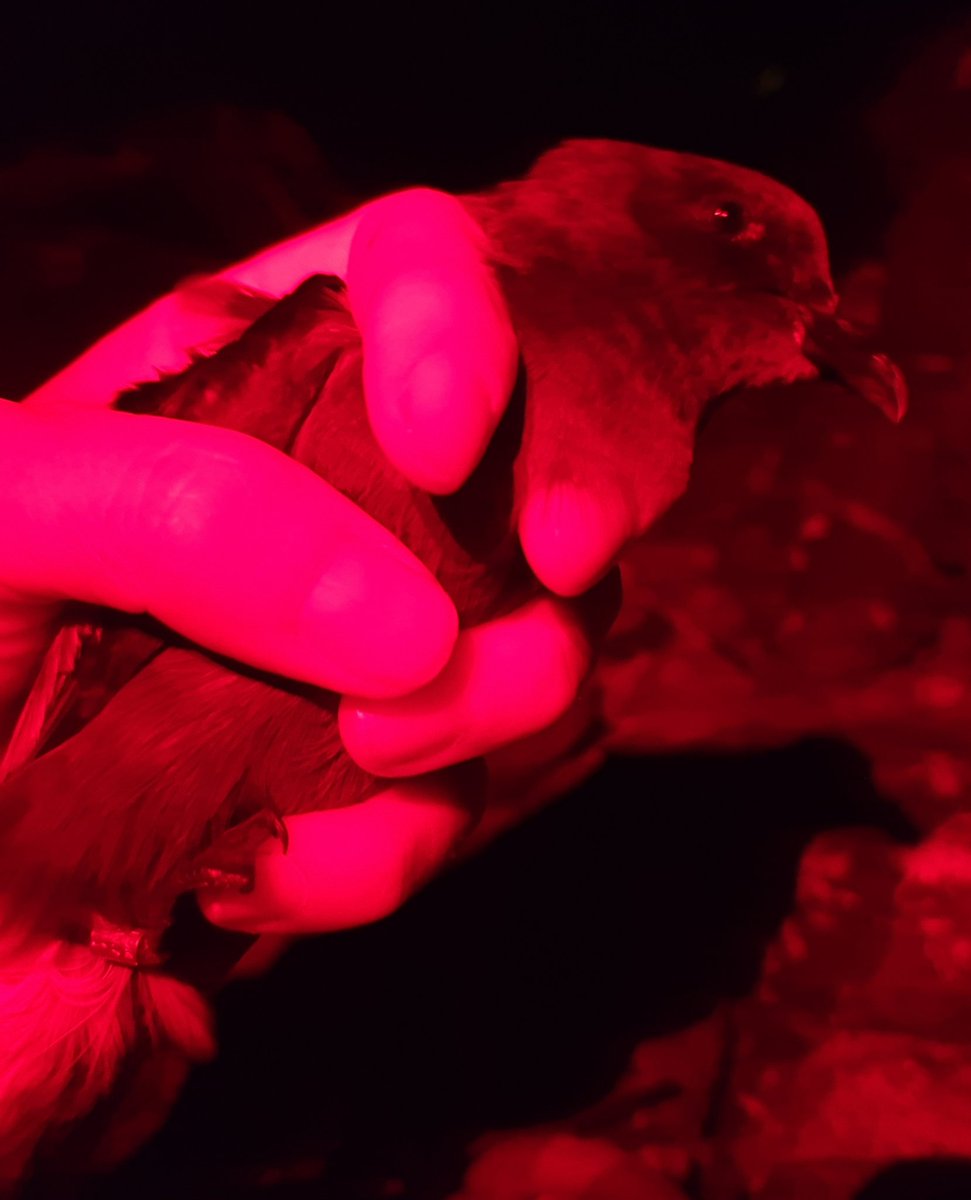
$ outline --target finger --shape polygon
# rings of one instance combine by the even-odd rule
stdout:
[[[594,491],[568,483],[538,488],[526,498],[519,520],[520,543],[531,568],[544,586],[560,596],[575,596],[589,589],[608,571],[630,539],[637,533],[636,518],[629,503],[606,486]]]
[[[125,389],[185,370],[201,355],[210,354],[243,332],[272,301],[267,297],[250,295],[238,286],[214,277],[204,277],[186,282],[110,332],[24,399],[23,403],[40,406],[67,404],[93,408],[109,407]]]
[[[366,701],[356,697],[343,697],[339,711],[340,730],[346,749],[362,767],[379,775],[397,777],[428,771],[475,757],[548,726],[569,708],[592,662],[592,645],[615,614],[619,603],[619,582],[615,574],[583,602],[570,604],[547,597],[531,602],[512,614],[462,633],[447,668],[430,684],[400,701]]]
[[[388,197],[363,212],[351,243],[347,271],[348,297],[363,339],[365,392],[372,426],[385,455],[415,484],[434,493],[451,493],[463,483],[482,456],[509,400],[516,377],[518,353],[513,329],[496,281],[486,262],[483,233],[456,198],[429,190],[417,189]]]
[[[0,532],[0,579],[22,595],[58,599],[69,597],[154,616],[188,638],[257,667],[328,688],[380,696],[396,695],[429,681],[447,661],[458,629],[455,609],[428,571],[383,528],[308,470],[252,437],[208,426],[106,411],[32,410],[3,403],[0,418],[6,511]]]
[[[287,817],[288,847],[284,854],[279,839],[271,839],[257,859],[253,891],[200,892],[199,904],[209,921],[226,928],[257,933],[301,933],[326,932],[370,923],[391,914],[439,870],[474,823],[479,807],[478,785],[469,795],[469,772],[449,772],[396,785],[357,806]]]

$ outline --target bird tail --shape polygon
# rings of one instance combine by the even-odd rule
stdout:
[[[28,941],[13,934],[0,940],[0,1194],[7,1194],[27,1174],[40,1144],[91,1112],[112,1090],[125,1068],[138,1054],[167,1049],[192,1062],[211,1058],[215,1050],[210,1010],[202,995],[192,987],[162,973],[121,964],[96,947],[47,938]]]

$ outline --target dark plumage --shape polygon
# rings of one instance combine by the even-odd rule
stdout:
[[[486,459],[457,496],[437,500],[415,490],[383,460],[369,431],[361,393],[359,338],[336,283],[318,277],[264,314],[238,342],[179,377],[127,396],[120,407],[233,426],[290,452],[374,515],[429,565],[456,601],[466,626],[509,607],[535,588],[512,531],[526,484],[554,487],[566,481],[598,490],[633,534],[642,532],[686,487],[697,423],[707,403],[735,388],[811,376],[816,343],[880,405],[896,411],[903,393],[888,363],[847,351],[847,335],[836,323],[824,236],[815,213],[788,189],[753,172],[695,157],[610,142],[573,142],[544,155],[527,178],[466,201],[483,228],[521,341],[524,366],[519,393]],[[374,789],[375,781],[346,758],[337,739],[333,697],[242,670],[159,632],[110,621],[82,653],[67,696],[29,760],[0,785],[0,877],[9,896],[51,936],[83,937],[96,913],[122,926],[163,926],[176,896],[214,871],[245,871],[255,834],[264,836],[275,815],[353,803]]]
[[[834,303],[823,233],[813,210],[783,186],[749,171],[699,158],[610,142],[576,142],[545,155],[527,178],[467,202],[486,233],[523,348],[525,385],[487,459],[459,495],[439,501],[416,491],[383,460],[369,431],[361,395],[359,339],[336,282],[317,277],[263,316],[238,342],[179,377],[124,397],[119,407],[231,426],[288,451],[376,516],[430,566],[457,603],[464,625],[478,623],[531,588],[511,531],[526,481],[553,487],[564,481],[590,487],[625,510],[632,532],[643,531],[687,483],[696,423],[708,401],[732,389],[813,374],[804,351],[807,331],[828,324]],[[333,698],[244,672],[191,648],[111,625],[78,663],[74,702],[45,733],[39,755],[0,788],[1,867],[9,889],[24,877],[14,865],[30,863],[30,890],[62,917],[89,906],[119,923],[152,926],[164,920],[176,892],[192,884],[225,828],[259,812],[291,813],[355,802],[375,786],[343,753],[336,735]]]

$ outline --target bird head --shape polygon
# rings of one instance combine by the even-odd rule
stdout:
[[[833,373],[896,421],[904,412],[903,380],[887,358],[871,353],[851,327],[839,320],[823,225],[810,205],[784,185],[751,170],[707,158],[612,141],[570,141],[543,155],[524,179],[502,185],[470,206],[483,226],[520,336],[530,389],[520,470],[529,479],[528,491],[564,505],[595,492],[599,497],[596,519],[616,522],[619,544],[642,533],[686,487],[697,423],[709,404],[736,390]]]

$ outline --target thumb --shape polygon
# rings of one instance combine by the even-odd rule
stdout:
[[[228,430],[160,418],[58,406],[34,409],[0,401],[0,468],[3,472],[5,517],[0,533],[0,599],[53,602],[71,598],[153,616],[195,642],[257,667],[327,688],[385,696],[406,692],[434,677],[449,658],[458,627],[453,606],[428,571],[383,528],[304,467],[255,439]]]

